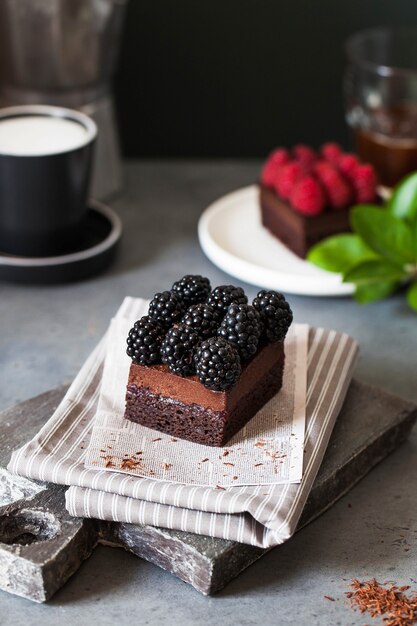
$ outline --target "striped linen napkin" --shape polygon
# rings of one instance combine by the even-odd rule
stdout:
[[[330,330],[310,328],[308,349],[306,423],[304,450],[304,473],[301,483],[297,483],[219,488],[186,485],[87,468],[84,463],[98,405],[107,340],[105,336],[83,366],[55,413],[35,437],[12,455],[8,468],[12,472],[31,478],[70,486],[66,494],[66,505],[69,512],[75,516],[153,525],[233,540],[267,549],[284,542],[293,534],[324,455],[333,427],[349,386],[358,349],[356,342],[348,335]],[[132,299],[127,297],[117,315],[123,315],[132,304]]]

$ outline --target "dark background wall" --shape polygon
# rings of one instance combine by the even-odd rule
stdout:
[[[118,72],[115,79],[116,99],[123,151],[126,156],[167,157],[245,157],[264,156],[274,144],[290,145],[300,141],[316,145],[325,140],[334,139],[348,145],[349,137],[344,121],[342,89],[343,62],[343,43],[349,34],[369,26],[417,24],[417,2],[413,0],[130,0],[125,26]]]

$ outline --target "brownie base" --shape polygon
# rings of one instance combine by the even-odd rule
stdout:
[[[309,249],[316,243],[329,236],[350,231],[349,216],[348,208],[341,211],[327,211],[317,216],[306,216],[299,214],[267,187],[260,186],[260,203],[262,223],[267,229],[299,257],[305,258]]]
[[[253,389],[241,397],[231,411],[224,410],[218,411],[203,407],[197,404],[189,404],[154,393],[145,387],[129,384],[127,388],[125,418],[145,426],[179,438],[210,446],[223,446],[235,434],[281,389],[283,376],[284,355],[281,360],[267,372]]]

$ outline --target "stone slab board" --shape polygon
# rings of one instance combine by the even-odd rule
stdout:
[[[64,504],[64,487],[43,484],[10,475],[5,468],[12,452],[35,434],[52,413],[66,391],[62,387],[20,404],[0,414],[0,588],[38,602],[46,601],[77,569],[98,543],[124,548],[174,574],[204,594],[212,594],[220,590],[232,579],[267,551],[229,541],[147,526],[76,519],[67,514]],[[412,404],[375,388],[353,381],[330,441],[325,457],[300,521],[300,528],[322,513],[344,494],[373,467],[406,439],[417,416],[417,407]]]

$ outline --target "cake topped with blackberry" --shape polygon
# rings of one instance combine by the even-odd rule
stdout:
[[[199,275],[187,275],[174,283],[171,289],[155,294],[149,305],[148,314],[135,322],[127,337],[127,354],[132,360],[127,387],[125,418],[173,436],[212,446],[222,446],[253,417],[256,412],[281,388],[284,364],[284,340],[292,319],[292,312],[284,296],[278,292],[261,290],[250,304],[242,288],[231,285],[217,286],[212,291],[209,279]]]
[[[373,165],[361,163],[355,154],[344,152],[337,143],[325,143],[318,152],[305,145],[297,145],[291,150],[277,148],[269,155],[262,169],[260,180],[260,203],[262,222],[265,227],[291,249],[297,255],[304,258],[311,246],[327,236],[350,230],[349,217],[349,209],[352,205],[360,203],[374,203],[377,196],[377,178]]]

